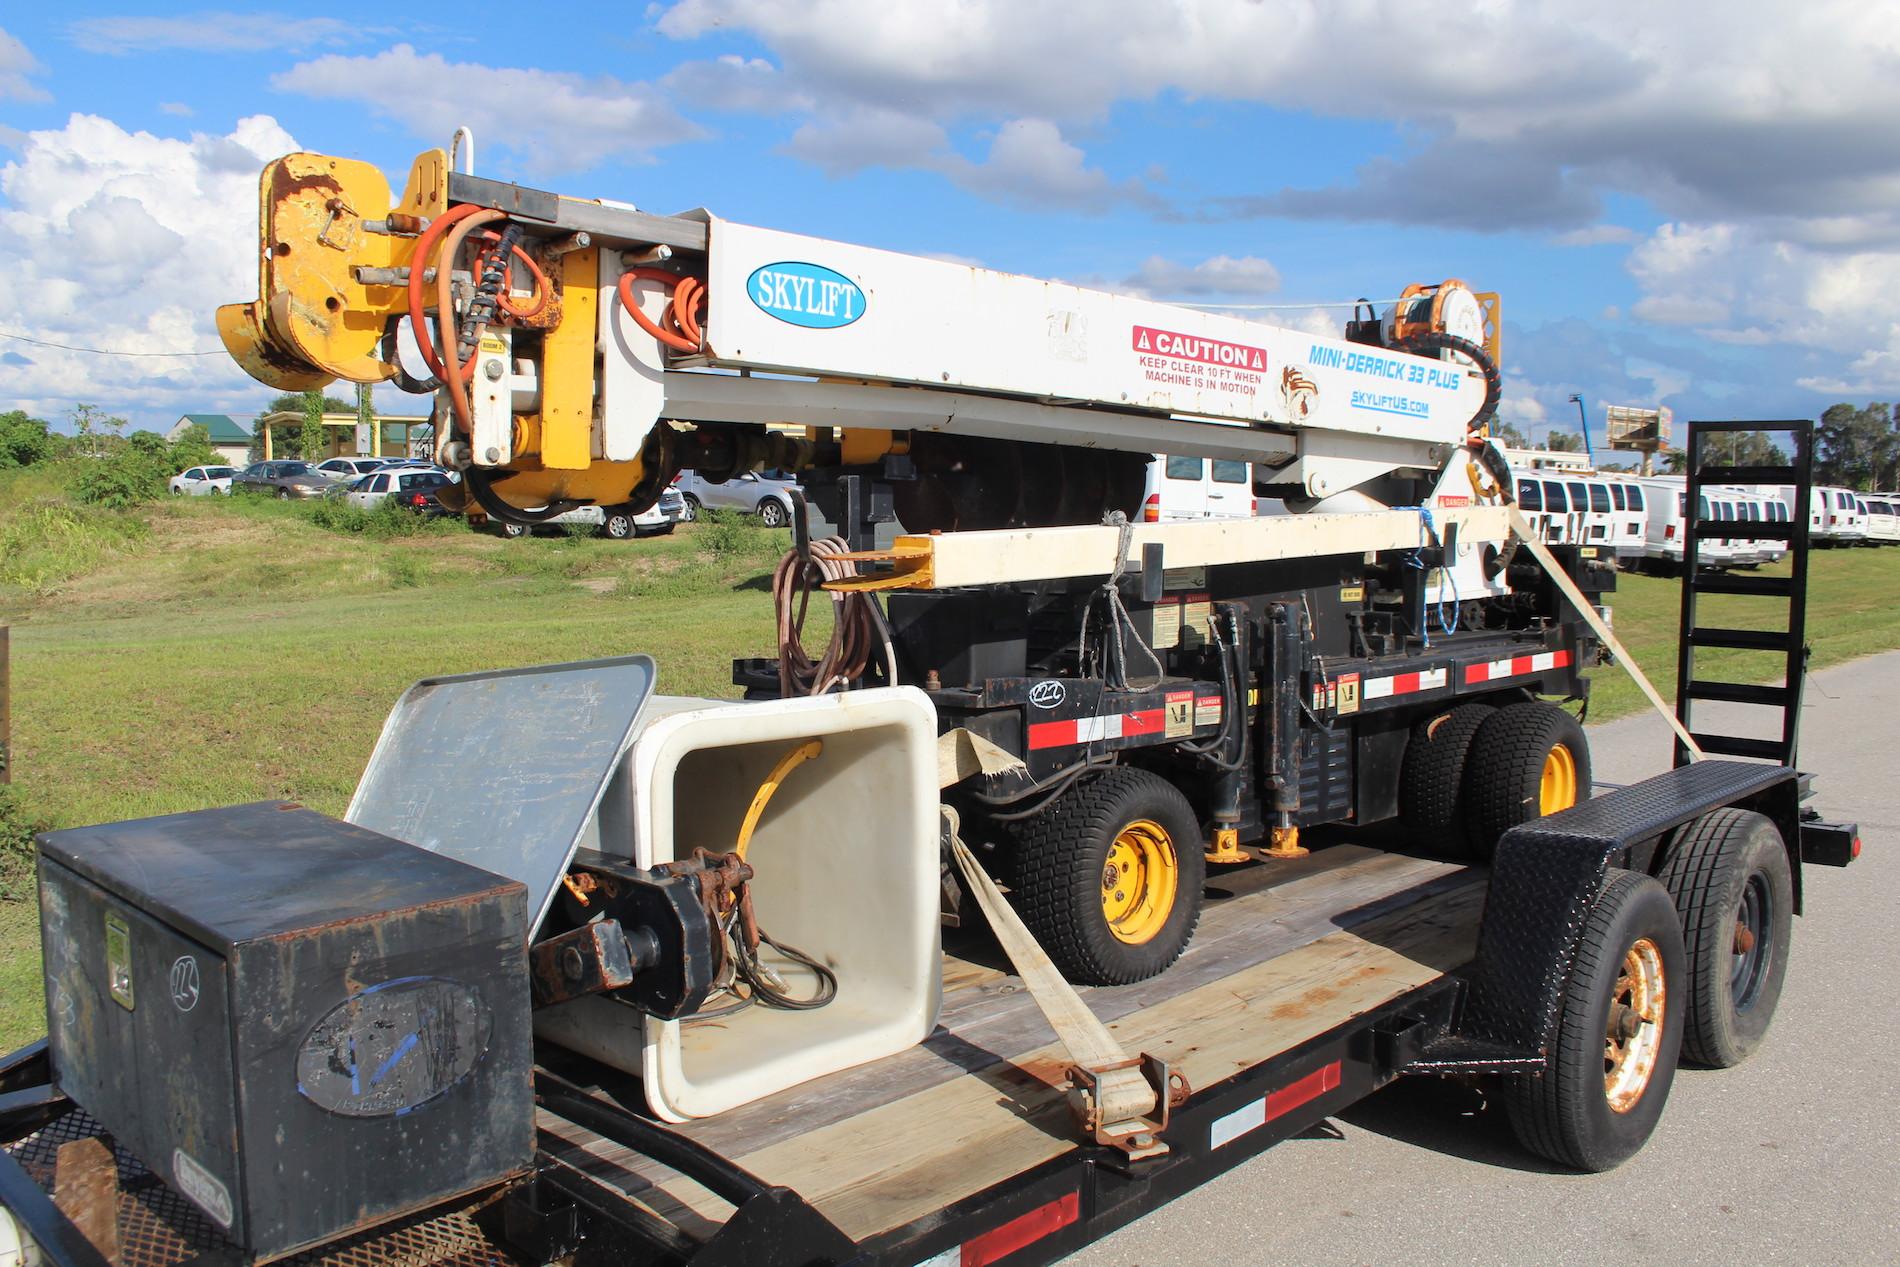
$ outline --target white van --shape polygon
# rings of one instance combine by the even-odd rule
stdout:
[[[1647,516],[1646,499],[1641,485],[1626,479],[1614,478],[1606,481],[1611,502],[1610,537],[1619,564],[1632,565],[1644,556],[1645,529]]]
[[[1652,476],[1635,481],[1644,488],[1647,513],[1645,532],[1645,559],[1659,571],[1681,570],[1686,536],[1686,483],[1682,476]],[[1732,567],[1737,559],[1739,543],[1706,537],[1698,545],[1698,556],[1702,567],[1716,569]],[[1705,521],[1735,518],[1734,502],[1705,490],[1702,494],[1701,519]]]
[[[1865,494],[1862,499],[1866,507],[1866,531],[1868,544],[1891,544],[1900,543],[1900,493],[1880,494]]]
[[[1214,518],[1250,518],[1256,513],[1249,464],[1245,461],[1157,455],[1148,468],[1141,513],[1141,522],[1169,522]]]
[[[1767,523],[1785,523],[1791,521],[1791,511],[1781,499],[1753,487],[1721,486],[1716,491],[1736,504],[1737,517]],[[1790,543],[1781,539],[1759,538],[1735,542],[1740,549],[1736,562],[1749,565],[1778,562],[1787,553]]]

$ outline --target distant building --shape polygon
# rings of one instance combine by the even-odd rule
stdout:
[[[242,466],[247,460],[252,440],[252,431],[249,423],[239,421],[226,414],[192,413],[183,416],[164,434],[167,442],[177,442],[192,425],[202,426],[208,431],[211,447],[225,463]]]
[[[312,461],[335,456],[428,456],[432,428],[428,416],[376,415],[374,427],[360,424],[355,413],[325,413],[320,416],[326,440],[323,453],[303,455]],[[286,432],[299,433],[304,421],[303,415],[293,410],[266,415],[262,420],[265,426],[261,456],[267,460],[275,456],[275,440]]]

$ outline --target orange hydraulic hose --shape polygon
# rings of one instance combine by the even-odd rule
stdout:
[[[699,341],[664,329],[645,315],[632,293],[632,286],[635,280],[655,281],[670,286],[677,287],[694,280],[658,269],[634,268],[621,273],[617,288],[622,305],[642,329],[666,345],[687,353],[698,353],[700,349]]]
[[[473,372],[473,356],[466,371],[455,353],[459,338],[453,306],[452,279],[454,261],[469,234],[482,225],[506,218],[507,213],[496,209],[477,209],[471,214],[459,218],[449,231],[440,256],[436,272],[437,304],[437,333],[440,340],[439,359],[444,371],[441,376],[448,390],[451,406],[464,431],[472,433],[472,414],[464,381],[465,372]],[[475,338],[479,342],[480,330]]]
[[[706,292],[704,284],[695,277],[688,276],[682,279],[674,294],[673,305],[674,320],[684,336],[698,349],[703,343],[703,336],[695,315],[696,308],[704,303]]]
[[[434,344],[427,338],[424,309],[424,278],[431,249],[443,234],[460,221],[476,213],[480,208],[474,205],[464,205],[452,209],[434,218],[418,237],[412,257],[408,282],[408,304],[412,335],[431,374],[441,378],[443,369]],[[474,361],[473,356],[463,370],[464,375],[473,372]],[[439,273],[446,275],[453,262],[439,266]]]
[[[512,284],[512,275],[496,296],[498,307],[514,318],[526,320],[539,315],[547,306],[551,298],[551,288],[545,274],[531,255],[518,242],[512,249],[512,256],[526,265],[534,281],[533,302],[525,307],[515,305],[507,287]],[[479,235],[488,245],[478,258],[474,271],[479,275],[483,261],[494,245],[499,243],[500,235],[491,230],[484,229]]]

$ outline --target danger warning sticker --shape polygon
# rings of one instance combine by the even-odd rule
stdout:
[[[1148,381],[1162,385],[1254,395],[1264,380],[1268,362],[1265,349],[1135,324],[1131,330],[1132,347]]]

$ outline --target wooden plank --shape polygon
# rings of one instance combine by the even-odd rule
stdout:
[[[1213,888],[1235,895],[1211,901],[1186,955],[1163,976],[1126,987],[1081,989],[1085,999],[1101,1019],[1112,1021],[1291,950],[1429,895],[1437,886],[1470,883],[1471,873],[1457,865],[1340,845],[1294,863],[1271,864],[1224,876]],[[724,1154],[769,1146],[994,1065],[1002,1054],[1036,1048],[1052,1038],[1046,1022],[1015,976],[946,954],[944,1003],[937,1030],[921,1045],[877,1062],[817,1079],[756,1103],[675,1129]],[[649,1164],[628,1154],[624,1164],[644,1175]],[[992,943],[982,950],[1000,955]]]
[[[739,1158],[739,1163],[768,1181],[792,1186],[850,1235],[858,1239],[886,1232],[1076,1147],[1060,1084],[1065,1061],[1060,1047],[1051,1043],[969,1075]],[[1174,1063],[1196,1087],[1206,1088],[1442,975],[1471,957],[1484,888],[1474,882],[1444,897],[1351,931],[1343,931],[1115,1022],[1109,1027],[1129,1049],[1150,1052]]]

